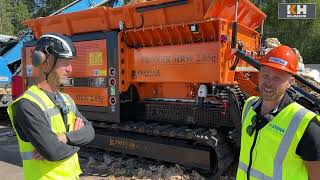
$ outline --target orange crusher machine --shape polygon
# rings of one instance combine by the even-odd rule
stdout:
[[[72,61],[73,70],[62,91],[68,93],[74,99],[80,112],[93,123],[97,136],[90,146],[97,148],[131,154],[182,164],[188,167],[194,167],[219,174],[225,171],[236,158],[235,146],[238,142],[242,106],[248,95],[257,95],[257,70],[246,62],[231,55],[232,48],[236,48],[246,55],[258,59],[261,51],[261,35],[255,29],[262,25],[266,15],[247,0],[155,0],[142,3],[132,4],[117,8],[99,7],[83,11],[28,20],[24,22],[33,32],[35,40],[25,43],[22,52],[24,89],[36,81],[38,70],[31,65],[31,54],[37,39],[43,34],[49,32],[61,33],[70,37],[76,46],[77,58]]]

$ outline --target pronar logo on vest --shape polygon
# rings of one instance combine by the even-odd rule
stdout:
[[[288,62],[282,59],[274,57],[270,57],[269,60],[271,62],[273,62],[279,64],[283,66],[287,66]]]
[[[284,134],[285,133],[285,129],[278,126],[274,124],[270,123],[269,122],[269,127],[276,131],[277,132],[281,134]]]

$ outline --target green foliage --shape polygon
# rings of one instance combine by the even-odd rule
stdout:
[[[278,38],[281,43],[289,46],[297,48],[300,52],[304,60],[304,63],[320,63],[319,49],[318,46],[320,42],[320,30],[319,32],[320,24],[320,20],[319,22],[320,14],[320,0],[313,1],[307,0],[303,0],[287,1],[285,2],[306,3],[317,3],[317,19],[313,20],[298,20],[278,19],[278,3],[282,1],[274,0],[270,0],[266,1],[256,0],[255,3],[261,10],[267,14],[267,18],[265,22],[264,31],[264,37],[274,37]]]
[[[1,0],[0,3],[0,32],[1,34],[14,35],[14,30],[15,28],[12,22],[13,18],[13,12],[14,6],[13,8],[9,1],[10,0]]]
[[[35,12],[34,17],[44,17],[49,15],[53,13],[63,7],[69,4],[75,0],[42,0],[36,7],[36,14]]]
[[[12,14],[12,18],[13,16],[11,23],[13,24],[14,28],[14,34],[17,35],[18,35],[20,31],[24,30],[27,27],[21,23],[26,19],[30,19],[31,18],[31,14],[28,10],[28,8],[26,4],[22,1],[16,1],[12,7],[13,11],[11,12],[15,14]]]
[[[31,18],[31,14],[30,10],[31,10],[28,5],[28,0],[1,0],[0,3],[0,19],[1,23],[0,28],[0,33],[8,35],[19,36],[21,31],[25,29],[27,28],[22,23],[25,19],[29,19]]]
[[[61,8],[65,6],[74,1],[75,0],[0,0],[0,34],[19,36],[21,31],[25,30],[26,26],[22,22],[27,19],[45,16],[49,15]]]

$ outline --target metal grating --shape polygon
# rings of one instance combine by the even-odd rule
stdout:
[[[139,119],[142,119],[148,121],[168,122],[172,123],[189,125],[192,124],[199,126],[212,127],[218,127],[223,126],[230,127],[234,126],[232,120],[228,111],[224,112],[222,106],[218,106],[204,107],[203,108],[197,107],[192,104],[184,103],[178,103],[156,102],[143,102],[143,108],[139,108],[136,112]]]

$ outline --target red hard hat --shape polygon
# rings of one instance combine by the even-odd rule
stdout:
[[[281,46],[274,48],[267,53],[261,60],[261,63],[263,66],[267,66],[281,70],[282,70],[286,71],[294,75],[297,73],[298,60],[296,54],[293,49],[287,46],[281,45]]]

